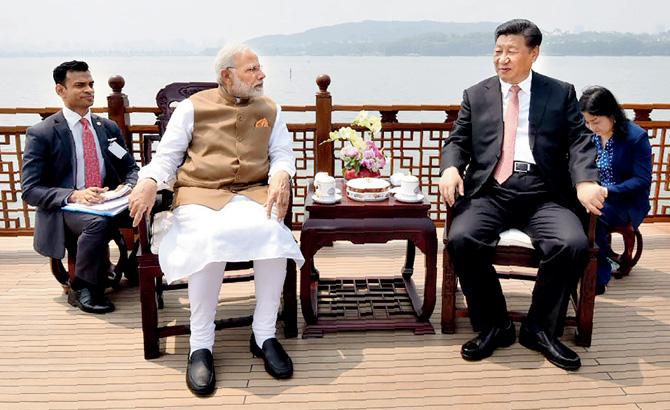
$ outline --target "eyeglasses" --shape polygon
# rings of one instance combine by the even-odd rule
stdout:
[[[243,69],[244,73],[247,74],[251,74],[256,75],[260,72],[262,72],[263,68],[261,65],[254,65]],[[237,69],[239,70],[241,68],[235,67],[225,67],[228,69]]]

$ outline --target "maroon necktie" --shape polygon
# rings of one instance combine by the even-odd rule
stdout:
[[[513,166],[515,146],[516,133],[518,125],[519,107],[519,99],[518,94],[521,88],[517,85],[513,85],[510,89],[510,94],[508,105],[504,115],[504,128],[502,152],[493,176],[500,185],[504,182],[513,174]]]
[[[83,131],[82,135],[84,159],[85,177],[85,187],[102,187],[99,159],[98,158],[94,136],[89,125],[89,121],[83,117],[80,121],[83,127]]]

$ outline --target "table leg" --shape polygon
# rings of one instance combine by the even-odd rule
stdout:
[[[311,277],[313,281],[317,281],[318,282],[320,277],[320,273],[318,269],[316,267],[313,258],[312,261],[310,265],[311,273]]]
[[[408,240],[407,243],[405,263],[401,272],[403,279],[410,279],[413,274],[413,268],[415,257],[415,247],[414,243],[410,240]]]
[[[300,299],[303,316],[307,324],[314,324],[317,320],[317,293],[318,281],[313,278],[313,269],[314,263],[313,259],[315,251],[315,248],[309,245],[310,239],[303,234],[301,241],[301,251],[305,260],[300,270]]]

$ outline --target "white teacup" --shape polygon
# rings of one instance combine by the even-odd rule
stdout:
[[[404,175],[400,181],[400,186],[396,193],[406,197],[416,197],[420,193],[419,184],[419,180],[416,176],[410,175]]]
[[[391,183],[394,187],[396,186],[400,186],[402,177],[404,177],[406,174],[402,172],[396,172],[389,177]]]
[[[322,180],[330,177],[327,172],[319,172],[315,174],[314,179],[314,185],[315,189],[318,188],[319,182]]]
[[[336,182],[335,178],[326,174],[319,179],[318,183],[317,185],[315,181],[316,192],[316,196],[321,200],[327,201],[335,199],[336,191]]]

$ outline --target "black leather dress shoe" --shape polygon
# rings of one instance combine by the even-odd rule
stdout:
[[[266,371],[272,376],[278,379],[286,379],[291,377],[293,373],[293,364],[291,359],[276,338],[270,338],[263,342],[262,348],[257,346],[253,332],[250,339],[250,351],[254,356],[263,358]]]
[[[576,370],[580,368],[581,364],[580,358],[576,353],[566,346],[556,338],[550,338],[544,331],[532,332],[523,325],[520,330],[519,341],[522,345],[529,349],[537,351],[543,354],[546,359],[557,367],[567,370]]]
[[[507,347],[513,344],[516,338],[516,333],[514,324],[510,321],[507,326],[503,328],[499,327],[494,327],[488,330],[482,332],[476,337],[464,344],[461,349],[461,354],[464,359],[470,361],[477,361],[491,356],[495,349],[499,347]]]
[[[188,361],[186,376],[187,387],[195,394],[201,396],[205,396],[211,394],[214,390],[216,384],[214,367],[213,362],[213,356],[210,350],[206,349],[198,349],[191,354]]]
[[[607,288],[606,285],[602,284],[596,284],[596,295],[603,295],[606,291]]]
[[[68,295],[68,303],[73,306],[77,307],[81,310],[88,313],[101,314],[112,312],[115,310],[115,306],[104,294],[100,294],[88,288],[83,288],[79,290],[73,290],[71,289]]]

